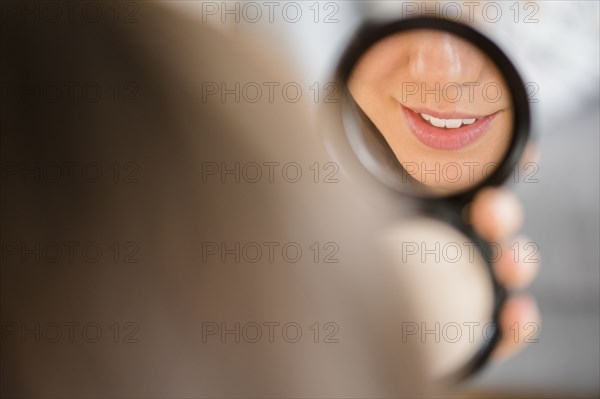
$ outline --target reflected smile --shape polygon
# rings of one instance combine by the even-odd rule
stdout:
[[[484,116],[476,116],[457,113],[449,114],[445,114],[427,110],[413,110],[401,105],[407,120],[408,125],[413,133],[422,143],[431,148],[447,150],[457,150],[467,146],[475,141],[487,131],[491,123],[500,111]]]
[[[452,128],[450,129],[459,128],[462,124],[466,125],[473,124],[476,120],[476,118],[462,119],[446,119],[436,118],[427,114],[419,113],[422,118],[427,121],[432,125],[439,128]]]

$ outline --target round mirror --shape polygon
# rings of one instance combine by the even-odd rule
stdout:
[[[436,374],[454,381],[476,372],[489,359],[500,334],[498,320],[500,310],[506,297],[506,291],[494,278],[491,255],[482,249],[488,247],[462,216],[466,206],[480,188],[504,183],[521,156],[529,136],[529,110],[525,85],[508,57],[490,40],[469,26],[439,18],[421,17],[380,25],[367,25],[360,30],[342,57],[337,77],[342,89],[341,110],[344,138],[327,138],[328,146],[343,160],[349,174],[371,175],[366,179],[358,179],[362,183],[379,181],[396,192],[419,199],[425,214],[442,219],[451,231],[463,233],[464,238],[450,242],[436,238],[443,229],[441,222],[418,237],[416,227],[402,223],[402,228],[410,230],[406,237],[394,236],[395,245],[416,244],[407,249],[426,255],[431,248],[454,248],[463,253],[474,247],[473,258],[464,264],[448,261],[445,269],[438,267],[440,262],[434,262],[432,267],[425,267],[423,258],[416,259],[414,281],[424,281],[418,287],[437,287],[434,302],[417,299],[418,304],[424,304],[423,325],[456,325],[457,321],[485,326],[485,339],[466,342],[467,350],[452,342],[441,355],[437,346],[432,350],[445,359]],[[456,299],[455,291],[478,293],[477,304],[470,303],[468,294],[462,304],[444,300],[446,293]],[[468,319],[463,319],[444,310],[444,317],[432,310],[444,308],[439,304],[456,304],[455,310]],[[472,282],[465,288],[464,281]]]
[[[352,146],[364,165],[383,182],[402,192],[421,197],[448,197],[465,194],[487,184],[497,184],[504,180],[518,159],[527,140],[529,115],[524,86],[515,69],[499,48],[486,38],[468,26],[441,19],[417,18],[398,22],[378,28],[365,28],[348,52],[342,65],[342,76],[345,130]]]

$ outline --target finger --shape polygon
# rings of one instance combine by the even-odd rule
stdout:
[[[478,234],[489,241],[498,242],[503,241],[514,233],[521,227],[523,220],[523,210],[521,205],[515,194],[505,189],[499,188],[486,188],[477,194],[470,207],[470,220]]]
[[[539,332],[540,322],[540,317],[538,307],[532,296],[525,295],[508,298],[500,314],[500,324],[502,335],[493,356],[498,359],[505,359],[515,354],[520,351],[528,344],[538,342],[536,337]]]
[[[540,262],[537,244],[524,236],[519,237],[504,243],[501,247],[501,253],[499,259],[493,264],[494,272],[499,282],[509,289],[519,289],[528,285],[533,281],[539,270]]]

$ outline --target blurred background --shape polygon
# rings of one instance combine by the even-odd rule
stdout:
[[[523,202],[527,214],[522,232],[540,246],[542,265],[539,277],[529,289],[537,299],[543,319],[539,340],[508,361],[493,364],[467,387],[473,396],[544,397],[598,397],[600,393],[600,217],[599,213],[600,177],[599,153],[600,107],[599,36],[600,6],[597,1],[531,1],[471,2],[472,18],[463,12],[468,9],[463,2],[338,1],[322,3],[320,19],[303,18],[295,24],[280,20],[262,23],[237,23],[231,18],[221,19],[203,15],[204,21],[213,22],[215,28],[252,38],[265,45],[283,51],[309,83],[330,81],[335,62],[357,26],[363,21],[402,18],[419,13],[448,12],[450,19],[456,16],[454,5],[458,4],[463,11],[462,18],[490,37],[511,57],[524,79],[533,89],[530,101],[533,114],[533,136],[539,147],[540,157],[534,169],[523,170],[510,184]],[[178,3],[178,7],[188,10],[193,6],[201,16],[200,4]],[[312,3],[302,3],[302,9],[307,13]],[[332,16],[327,24],[325,15]]]

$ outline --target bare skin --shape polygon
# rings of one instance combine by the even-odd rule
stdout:
[[[474,45],[450,33],[428,30],[416,30],[391,35],[374,44],[361,56],[350,77],[348,87],[356,102],[379,130],[402,165],[415,179],[429,188],[433,193],[446,194],[465,190],[485,179],[501,161],[510,142],[513,117],[512,102],[502,74],[488,56]],[[449,124],[439,127],[440,119]]]
[[[475,228],[481,236],[490,241],[497,242],[502,246],[502,257],[494,264],[495,277],[509,289],[522,289],[533,281],[538,271],[539,263],[528,263],[519,258],[519,262],[515,262],[514,257],[509,254],[508,246],[517,241],[523,243],[529,241],[524,237],[515,237],[523,222],[523,210],[520,203],[514,194],[506,189],[500,188],[488,188],[480,192],[473,201],[470,214],[471,220]],[[509,331],[517,324],[519,331],[519,336],[523,336],[532,331],[524,331],[524,324],[529,323],[540,323],[539,310],[535,301],[530,294],[520,293],[510,297],[505,304],[500,317],[502,331]],[[521,340],[514,340],[512,334],[504,334],[494,354],[496,358],[507,358],[519,352],[526,344]],[[526,151],[524,158],[530,160],[535,159],[534,150],[531,144]]]

